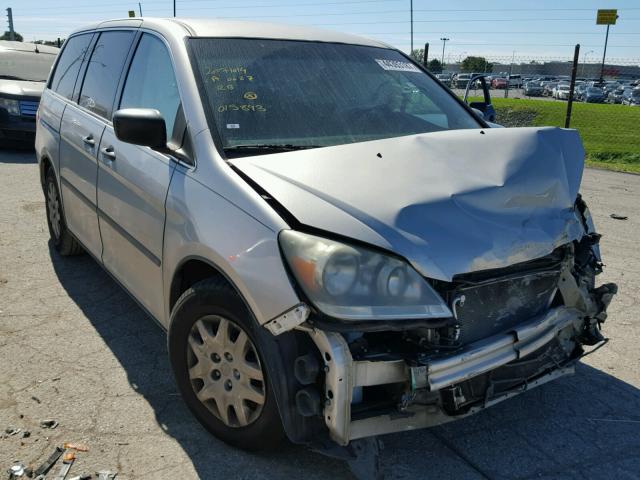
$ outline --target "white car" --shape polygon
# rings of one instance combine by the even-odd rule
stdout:
[[[557,99],[558,100],[568,100],[570,95],[570,85],[566,84],[559,84],[554,88],[553,93],[553,98]]]

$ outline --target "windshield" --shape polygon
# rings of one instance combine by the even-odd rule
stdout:
[[[220,136],[224,150],[238,150],[243,147],[264,146],[264,150],[274,150],[274,146],[312,148],[452,129],[479,128],[479,124],[443,87],[398,52],[388,49],[353,45],[298,41],[251,39],[196,38],[190,40],[195,71],[200,78],[201,94]]]
[[[42,82],[46,81],[52,65],[56,57],[56,54],[42,52],[38,53],[27,51],[17,50],[0,46],[0,79],[37,81]]]

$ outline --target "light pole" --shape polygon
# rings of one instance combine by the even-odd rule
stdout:
[[[411,54],[413,54],[414,44],[414,32],[413,11],[413,0],[410,0],[410,13],[411,33]]]
[[[584,53],[583,58],[581,73],[581,76],[584,77],[585,66],[587,57],[587,55],[591,53],[595,53],[595,51],[593,50],[591,50]]]
[[[440,40],[443,41],[443,46],[441,64],[444,72],[444,59],[446,42],[450,40],[450,39],[445,37],[441,37]]]

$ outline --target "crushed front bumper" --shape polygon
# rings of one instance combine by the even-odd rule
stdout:
[[[600,333],[600,325],[606,318],[606,309],[616,291],[614,283],[595,288],[593,282],[594,273],[600,264],[596,237],[586,237],[577,248],[576,261],[572,254],[565,260],[559,275],[557,288],[562,300],[532,318],[526,319],[496,334],[472,342],[453,350],[439,350],[411,356],[398,352],[395,358],[364,358],[353,355],[346,337],[340,333],[308,328],[307,332],[317,348],[324,363],[324,390],[322,415],[332,440],[341,445],[348,445],[352,440],[399,431],[423,428],[459,419],[556,378],[573,372],[573,364],[584,354],[583,345],[594,345],[605,339]],[[362,408],[362,394],[368,389],[384,399],[385,392],[393,390],[399,401],[384,408]],[[591,252],[585,261],[581,251]]]
[[[400,412],[394,412],[382,415],[356,419],[352,418],[351,411],[354,389],[390,384],[408,384],[411,392],[437,392],[526,357],[558,338],[570,340],[581,332],[585,320],[576,308],[559,307],[501,334],[472,343],[454,354],[427,359],[416,365],[410,365],[403,360],[383,361],[358,361],[353,359],[344,337],[339,333],[316,330],[309,332],[325,360],[325,422],[334,441],[343,445],[354,439],[398,431],[422,428],[448,422],[476,412],[486,407],[572,371],[570,354],[568,352],[566,364],[548,373],[529,381],[513,390],[490,398],[462,414],[454,416],[447,414],[438,397],[432,397],[433,402],[425,405],[409,405]]]

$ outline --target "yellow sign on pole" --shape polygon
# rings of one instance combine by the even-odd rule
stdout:
[[[128,11],[128,15],[130,18],[134,18],[135,16],[135,12],[134,10],[130,10]]]
[[[599,25],[615,25],[618,17],[617,13],[617,9],[599,9],[597,12],[597,19],[596,23]]]

